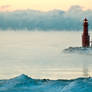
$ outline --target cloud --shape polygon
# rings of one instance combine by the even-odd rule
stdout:
[[[2,5],[4,6],[0,6],[0,11],[4,11],[8,10],[11,6],[12,5]]]
[[[1,6],[0,8],[4,8],[2,9],[10,7],[10,5],[3,5],[5,6]]]
[[[9,29],[18,30],[26,30],[24,29],[31,30],[46,30],[44,31],[51,30],[82,30],[82,24],[84,17],[87,17],[89,21],[90,27],[88,28],[92,29],[92,10],[88,10],[84,11],[83,12],[82,7],[78,6],[72,6],[68,11],[58,10],[56,9],[51,11],[45,12],[43,12],[35,10],[19,10],[11,12],[0,12],[0,29],[3,30],[1,29],[5,30]],[[11,6],[9,6],[2,6],[2,8],[7,8]]]

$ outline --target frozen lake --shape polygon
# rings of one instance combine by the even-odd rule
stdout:
[[[41,32],[43,31],[37,32],[19,31],[13,32],[15,31],[8,31],[4,32],[0,31],[0,79],[4,79],[11,78],[17,75],[24,74],[31,76],[33,78],[40,78],[59,79],[70,79],[85,76],[92,76],[92,55],[84,54],[67,54],[62,52],[63,50],[64,49],[70,46],[76,47],[77,46],[81,46],[81,36],[82,32],[64,32],[66,31],[60,32]]]

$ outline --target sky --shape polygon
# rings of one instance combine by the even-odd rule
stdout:
[[[82,7],[84,10],[91,9],[92,9],[92,0],[0,0],[0,11],[11,11],[18,10],[31,9],[43,11],[47,11],[55,9],[61,9],[67,11],[70,7],[74,5],[78,5]]]

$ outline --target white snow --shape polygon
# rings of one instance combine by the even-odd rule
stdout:
[[[8,80],[1,80],[0,83],[0,92],[92,92],[92,78],[80,78],[72,80],[55,80],[39,79],[33,79],[29,77],[26,75],[23,74],[19,76]]]

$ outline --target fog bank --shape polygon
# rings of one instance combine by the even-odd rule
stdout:
[[[92,15],[92,10],[88,10],[84,11],[83,10],[80,6],[72,6],[68,11],[58,10],[57,9],[55,10],[50,11],[46,12],[42,12],[37,10],[19,10],[11,12],[0,12],[0,29],[3,30],[11,29],[14,30],[46,30],[44,31],[51,30],[81,30],[82,28],[82,24],[84,17],[87,17],[89,21],[89,28],[92,29],[92,17],[91,19]]]

